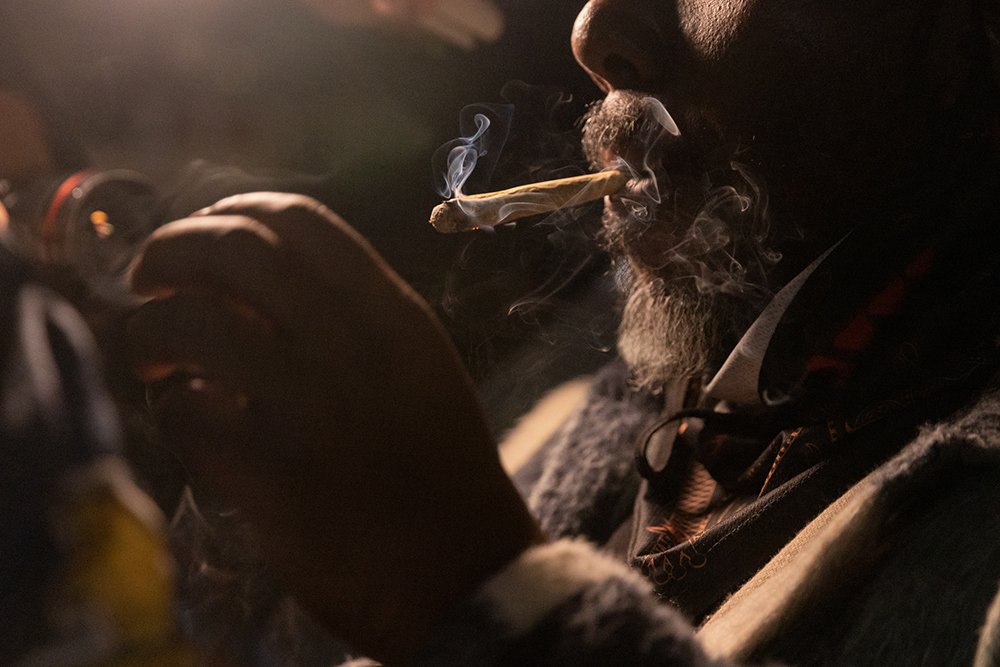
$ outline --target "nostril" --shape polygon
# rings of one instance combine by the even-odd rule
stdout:
[[[628,59],[616,53],[610,53],[604,59],[602,64],[605,77],[615,88],[622,89],[638,88],[642,78],[637,67]]]
[[[578,61],[605,92],[616,89],[651,90],[664,81],[668,70],[667,64],[670,59],[670,44],[665,36],[673,33],[669,17],[665,18],[661,7],[662,0],[590,0],[576,19],[572,39],[573,52]]]

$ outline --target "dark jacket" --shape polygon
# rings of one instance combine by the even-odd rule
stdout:
[[[1000,665],[1000,442],[1000,394],[989,388],[973,405],[941,423],[924,427],[917,438],[827,507],[753,577],[736,590],[696,629],[671,604],[657,601],[648,586],[624,568],[616,573],[606,567],[608,555],[574,542],[572,554],[548,555],[552,569],[567,572],[571,561],[586,563],[577,585],[552,584],[542,565],[518,565],[535,596],[545,598],[547,585],[556,590],[551,606],[528,626],[510,620],[521,595],[507,573],[508,593],[488,585],[440,634],[420,665],[693,665],[770,660],[796,665]],[[550,471],[572,459],[577,483],[561,485],[562,504],[549,493],[529,492],[537,507],[557,507],[559,511],[540,515],[541,524],[564,534],[570,507],[580,516],[591,516],[595,507],[620,504],[610,499],[615,493],[634,494],[634,481],[618,479],[614,489],[592,485],[596,471],[587,470],[587,460],[606,471],[612,458],[625,470],[633,460],[633,444],[582,436],[570,442],[555,437],[522,478],[545,479],[559,487],[566,477]],[[608,417],[611,401],[621,410],[626,395],[612,389],[607,372],[596,383],[581,413]],[[615,423],[627,431],[644,407],[641,402]]]

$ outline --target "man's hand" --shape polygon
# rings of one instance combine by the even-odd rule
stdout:
[[[326,627],[370,656],[395,664],[406,663],[431,627],[489,576],[542,537],[501,466],[470,382],[444,332],[427,306],[351,228],[315,201],[300,196],[260,193],[229,198],[193,217],[162,227],[150,240],[131,274],[134,291],[153,298],[132,318],[130,337],[136,369],[150,383],[153,412],[165,436],[194,474],[214,485],[256,525],[264,554],[292,593]]]
[[[495,42],[503,32],[504,16],[492,0],[298,0],[323,20],[337,25],[358,26],[394,26],[398,29],[423,31],[432,34],[463,49],[472,50],[482,42]]]
[[[438,0],[299,0],[325,20],[333,24],[355,26],[372,25],[387,22],[404,23],[426,17],[433,12]]]

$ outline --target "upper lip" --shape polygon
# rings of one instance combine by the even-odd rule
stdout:
[[[632,177],[629,182],[629,189],[643,185],[650,180],[656,180],[660,188],[671,181],[682,182],[706,173],[705,166],[699,156],[692,152],[690,144],[682,138],[669,137],[664,140],[658,140],[651,146],[647,146],[638,141],[631,142],[617,153],[609,149],[602,151],[601,162],[604,168],[628,169]]]
[[[645,203],[658,203],[669,190],[704,173],[702,161],[696,158],[687,129],[678,137],[665,126],[648,103],[642,116],[634,115],[633,93],[612,92],[605,100],[602,111],[620,104],[632,106],[624,113],[619,131],[601,129],[603,141],[596,149],[595,162],[604,169],[626,170],[632,175],[624,189],[612,197],[612,201],[625,197]]]

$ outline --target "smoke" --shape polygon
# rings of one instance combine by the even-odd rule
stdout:
[[[481,391],[488,396],[490,426],[498,435],[552,385],[574,376],[589,373],[607,361],[613,350],[618,318],[613,281],[608,275],[609,258],[595,242],[600,226],[600,200],[533,218],[522,224],[505,224],[489,234],[465,233],[467,243],[448,275],[437,307]],[[502,151],[491,142],[497,128],[494,123],[485,133],[487,156],[479,161],[472,177],[461,186],[464,194],[504,189],[528,183],[583,174],[591,170],[582,151],[580,118],[587,108],[560,89],[529,85],[514,81],[504,87],[506,133]],[[447,157],[455,143],[440,152],[436,168],[443,184]],[[476,123],[467,123],[466,137],[475,136]]]
[[[707,169],[699,163],[683,124],[679,125],[656,98],[617,93],[587,111],[578,127],[583,130],[575,153],[563,147],[565,134],[538,131],[544,122],[524,133],[524,118],[541,119],[545,113],[524,113],[520,103],[499,135],[510,142],[502,160],[490,139],[494,129],[472,115],[464,122],[463,137],[439,150],[442,160],[450,154],[456,167],[439,171],[452,176],[452,191],[471,192],[468,169],[480,170],[484,153],[490,160],[484,173],[496,171],[518,184],[584,172],[586,163],[578,157],[581,146],[591,169],[624,169],[632,176],[624,192],[611,197],[602,217],[592,216],[600,204],[560,210],[533,225],[499,230],[489,243],[505,240],[512,251],[531,243],[547,244],[548,252],[532,252],[533,258],[519,257],[489,274],[476,273],[475,239],[466,250],[467,265],[452,273],[441,307],[455,320],[483,318],[477,323],[490,344],[510,329],[509,316],[516,313],[532,327],[577,285],[607,269],[606,256],[593,250],[594,240],[614,258],[619,286],[626,299],[624,322],[619,329],[619,350],[631,360],[639,378],[651,386],[668,377],[693,376],[720,362],[771,295],[765,279],[769,268],[779,260],[778,239],[770,222],[766,190],[734,153],[720,168]],[[481,337],[469,342],[476,356],[469,365],[487,367],[497,360]],[[489,313],[484,301],[498,302],[507,297],[503,312]],[[586,333],[593,340],[606,340],[603,331]],[[555,163],[546,160],[539,147],[553,154]],[[489,186],[491,190],[510,186],[506,183]]]
[[[766,193],[744,164],[732,159],[727,169],[701,170],[665,107],[655,98],[618,94],[604,103],[596,103],[585,117],[583,148],[594,166],[622,165],[634,175],[626,194],[616,197],[604,214],[602,240],[615,257],[626,258],[637,274],[663,280],[672,291],[758,295],[764,288],[765,269],[780,260],[771,231]]]
[[[601,241],[617,262],[619,284],[625,298],[624,315],[619,330],[619,350],[631,366],[638,383],[653,388],[677,377],[695,377],[721,362],[770,297],[765,274],[781,257],[769,215],[767,193],[745,165],[732,158],[724,168],[706,169],[692,153],[683,133],[658,99],[618,93],[591,108],[585,117],[583,147],[593,166],[622,165],[634,176],[624,194],[613,197],[602,218]]]
[[[681,132],[675,121],[661,102],[655,98],[651,97],[644,97],[642,101],[653,118],[667,134],[675,136],[680,136]]]
[[[476,177],[470,185],[475,189],[484,183],[488,183],[508,137],[513,109],[512,104],[478,104],[465,107],[460,114],[460,128],[461,136],[441,146],[432,157],[435,179],[435,190],[443,197],[448,198],[468,195],[463,189],[474,173]]]
[[[320,627],[284,592],[263,560],[253,528],[238,512],[231,510],[214,510],[199,506],[188,487],[183,494],[169,532],[171,551],[179,567],[179,618],[186,638],[211,660],[251,667],[306,667],[350,664],[356,667],[367,667],[376,663],[365,660],[350,661],[347,650]]]
[[[448,152],[445,189],[441,194],[446,197],[455,196],[462,196],[462,186],[471,175],[478,161],[480,155],[487,155],[487,150],[481,146],[485,143],[482,139],[490,125],[490,120],[483,114],[475,114],[474,118],[477,128],[475,133],[467,138],[460,138],[461,145],[455,146]]]

